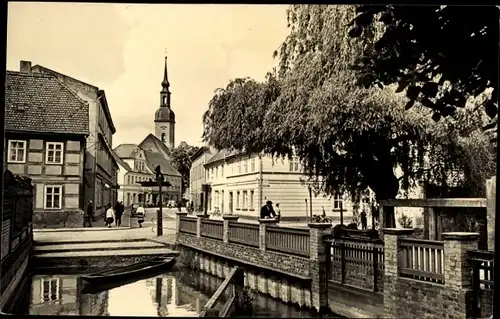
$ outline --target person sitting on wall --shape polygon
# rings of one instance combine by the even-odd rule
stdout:
[[[276,214],[272,206],[272,201],[267,201],[265,205],[261,208],[260,214],[260,218],[262,219],[275,218],[276,216]]]

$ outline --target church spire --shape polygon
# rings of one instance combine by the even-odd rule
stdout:
[[[162,86],[165,91],[169,91],[169,88],[170,84],[168,80],[167,60],[167,56],[165,56],[165,62],[164,73],[164,77],[162,82]]]
[[[164,76],[163,80],[161,83],[162,89],[160,93],[161,103],[160,102],[160,107],[166,107],[170,108],[170,97],[171,93],[169,89],[170,85],[168,78],[167,61],[167,57],[165,53],[165,57]]]

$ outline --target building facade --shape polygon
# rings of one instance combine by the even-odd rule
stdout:
[[[163,198],[163,203],[166,204],[170,201],[178,202],[181,198],[181,174],[176,171],[172,166],[167,158],[158,153],[147,151],[134,144],[121,144],[115,150],[120,168],[118,176],[118,182],[120,186],[118,193],[119,200],[123,202],[125,206],[129,206],[135,203],[143,203],[154,206],[157,206],[159,202],[158,193],[159,195],[159,187],[142,186],[139,182],[150,181],[156,181],[155,168],[159,165],[166,181],[170,182],[171,186],[162,188]]]
[[[255,218],[259,216],[261,207],[269,200],[275,204],[279,203],[283,220],[297,220],[309,218],[311,206],[308,186],[300,182],[303,177],[302,168],[297,158],[283,160],[265,156],[231,153],[223,150],[217,153],[204,165],[207,183],[211,185],[211,192],[208,205],[210,212],[217,211],[223,214],[233,214]],[[333,217],[335,221],[340,219],[340,213],[342,209],[345,224],[351,221],[353,214],[353,206],[346,196],[336,196],[332,198],[312,193],[312,215],[321,215],[324,210],[327,215]]]
[[[193,206],[196,211],[202,211],[204,206],[204,196],[202,188],[202,185],[206,183],[206,174],[204,166],[208,161],[214,155],[215,151],[209,147],[203,146],[191,157],[192,164],[190,170],[189,197],[189,201],[193,203]]]
[[[31,66],[31,62],[29,67],[33,73],[39,73],[52,75],[62,82],[67,87],[88,103],[89,123],[89,134],[86,140],[85,157],[85,171],[84,180],[85,188],[84,192],[85,198],[85,202],[92,201],[94,204],[94,209],[97,215],[104,214],[106,204],[114,204],[117,197],[117,174],[118,166],[114,158],[111,153],[112,149],[113,134],[117,131],[113,123],[104,90],[101,90],[97,87],[39,65]]]
[[[31,178],[35,193],[33,206],[34,210],[33,223],[35,227],[81,227],[83,223],[83,211],[84,203],[83,180],[86,139],[89,133],[88,104],[52,75],[32,73],[29,62],[21,61],[21,72],[6,71],[6,99],[5,128],[6,146],[4,150],[8,169],[13,173]]]

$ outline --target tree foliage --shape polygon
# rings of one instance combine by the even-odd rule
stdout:
[[[198,149],[198,147],[189,145],[185,142],[181,142],[177,147],[172,150],[171,155],[172,162],[173,166],[177,169],[182,176],[182,186],[181,193],[184,194],[185,189],[189,188],[190,171],[192,163],[191,157]]]
[[[463,171],[482,178],[483,170],[474,168],[460,157],[480,151],[484,155],[476,160],[487,161],[491,156],[490,150],[484,147],[484,136],[477,132],[484,122],[481,114],[465,107],[437,123],[432,120],[428,109],[418,104],[409,110],[405,110],[405,98],[394,92],[394,87],[366,88],[357,85],[358,73],[350,67],[363,55],[363,48],[374,45],[377,34],[373,29],[361,42],[349,36],[348,24],[356,15],[355,7],[350,6],[294,5],[288,11],[290,33],[275,55],[279,56],[280,62],[278,70],[269,74],[265,82],[260,83],[250,79],[238,79],[231,82],[225,90],[219,90],[211,101],[204,119],[205,128],[204,139],[219,149],[226,148],[239,151],[261,152],[278,157],[287,157],[295,153],[300,159],[305,172],[316,191],[330,195],[348,192],[355,198],[368,187],[374,191],[378,200],[395,198],[401,189],[408,190],[418,181],[424,180],[440,183],[465,183]],[[449,175],[456,172],[462,174],[450,181]],[[475,142],[468,140],[472,133]],[[403,172],[397,175],[396,168]],[[474,151],[469,145],[477,146]],[[482,163],[486,170],[490,168]]]
[[[360,70],[359,83],[365,86],[398,84],[398,92],[405,91],[409,100],[406,105],[407,110],[417,101],[434,112],[433,117],[436,120],[454,113],[457,108],[464,108],[468,100],[492,90],[483,104],[486,113],[492,120],[496,116],[498,109],[497,99],[499,51],[499,11],[494,6],[437,6],[379,5],[360,5],[357,10],[358,14],[353,21],[350,33],[352,37],[364,37],[366,32],[370,33],[376,25],[382,34],[373,45],[364,47],[363,56],[358,59],[356,69]],[[492,128],[497,120],[493,120],[487,127]]]

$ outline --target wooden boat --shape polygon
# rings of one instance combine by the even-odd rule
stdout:
[[[175,257],[158,257],[134,264],[109,270],[81,276],[82,280],[88,284],[102,286],[111,283],[116,283],[127,280],[134,279],[142,275],[147,276],[158,271],[173,265],[175,261]]]

